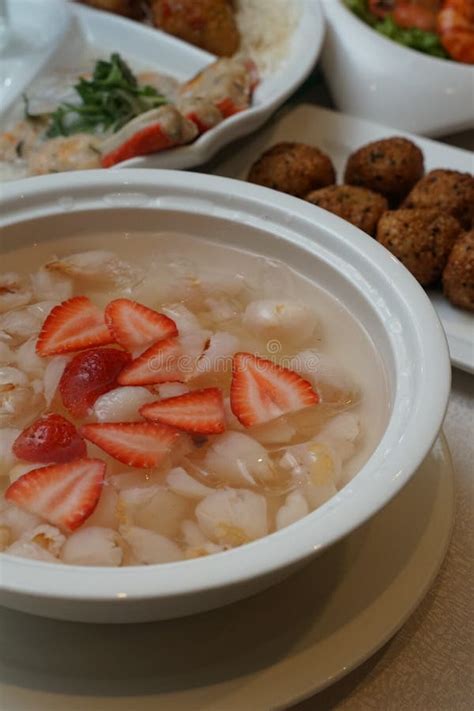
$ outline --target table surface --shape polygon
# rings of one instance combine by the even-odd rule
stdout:
[[[294,711],[472,711],[474,704],[474,621],[473,611],[474,569],[472,563],[474,535],[474,445],[474,376],[453,369],[452,393],[444,425],[444,430],[450,446],[455,471],[456,509],[452,539],[447,556],[434,584],[416,611],[395,637],[367,662],[330,688],[294,707]]]
[[[446,559],[433,586],[416,611],[395,637],[364,664],[333,686],[294,707],[293,711],[470,711],[474,708],[474,568],[472,562],[474,544],[474,376],[453,368],[452,392],[443,428],[451,450],[455,472],[456,508],[452,539]],[[334,108],[320,75],[316,74],[290,101],[295,104],[301,101],[308,101]],[[461,148],[474,150],[474,130],[437,139]]]

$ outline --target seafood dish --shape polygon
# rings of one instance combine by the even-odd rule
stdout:
[[[213,54],[145,23],[75,2],[59,4],[66,17],[56,45],[41,63],[29,59],[19,44],[20,33],[27,34],[28,0],[17,0],[11,14],[15,28],[5,59],[4,72],[13,79],[7,89],[0,120],[0,180],[9,180],[56,171],[76,170],[101,167],[102,149],[110,148],[110,160],[130,156],[114,164],[123,169],[129,159],[134,167],[184,169],[203,164],[228,143],[257,129],[309,74],[321,50],[324,32],[324,19],[320,5],[299,1],[287,4],[282,0],[240,0],[235,5],[240,35],[239,49],[230,56]],[[63,135],[65,121],[69,131],[69,121],[86,130],[72,135]],[[39,150],[38,160],[26,156],[32,144]],[[44,118],[56,114],[55,126],[46,128]],[[96,125],[103,119],[111,128],[104,132]],[[74,117],[70,106],[79,107],[81,115]],[[51,129],[54,135],[45,142],[43,134]],[[302,48],[307,36],[312,38],[310,47]],[[138,3],[121,3],[123,10]],[[113,138],[107,147],[100,142],[107,138]],[[19,64],[16,59],[16,46],[22,59]],[[125,132],[114,130],[120,123]],[[126,128],[123,121],[126,117],[131,125]],[[191,124],[184,112],[191,112]],[[114,58],[119,52],[122,65]],[[128,146],[117,145],[117,138]],[[113,72],[106,66],[114,63]]]
[[[2,257],[3,273],[0,277],[0,546],[5,553],[52,563],[107,566],[148,565],[217,554],[261,538],[294,523],[322,505],[348,484],[376,448],[388,420],[389,401],[385,370],[369,335],[342,304],[281,262],[177,233],[69,236],[6,252]]]
[[[364,22],[381,34],[405,46],[435,57],[448,59],[467,64],[474,64],[474,5],[471,0],[344,0],[345,5]]]
[[[78,0],[83,4],[120,15],[130,19],[143,22],[219,57],[231,57],[240,52],[249,53],[262,71],[276,67],[288,50],[289,41],[297,23],[298,15],[298,3],[289,3],[284,0]]]
[[[111,167],[128,159],[186,145],[227,118],[249,107],[258,79],[257,69],[251,59],[241,58],[217,60],[188,81],[180,83],[171,77],[151,72],[144,72],[136,76],[119,54],[115,53],[107,60],[98,60],[91,74],[76,76],[50,75],[24,95],[24,118],[14,124],[0,136],[0,177],[8,179],[66,171]]]
[[[295,142],[281,142],[267,149],[252,165],[247,176],[248,181],[294,195],[337,215],[374,237],[406,266],[424,288],[442,286],[443,292],[453,305],[474,312],[474,274],[471,255],[472,229],[474,222],[474,175],[446,169],[434,169],[425,174],[423,153],[413,141],[396,136],[369,143],[356,150],[348,157],[344,172],[344,184],[336,186],[336,172],[330,157],[314,146]]]

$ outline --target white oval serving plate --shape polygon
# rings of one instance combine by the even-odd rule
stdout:
[[[0,50],[0,113],[7,111],[35,77],[42,71],[59,47],[71,24],[72,16],[69,5],[60,0],[7,0],[5,5],[7,42],[5,47]]]
[[[143,168],[190,168],[208,161],[219,149],[236,139],[250,133],[262,125],[270,116],[298,87],[310,73],[321,51],[324,34],[325,23],[319,0],[292,0],[299,7],[299,15],[294,32],[289,41],[288,53],[275,68],[264,75],[254,93],[252,104],[248,109],[227,119],[189,145],[126,161],[115,167],[119,169],[130,167]],[[42,77],[53,71],[80,68],[92,58],[107,57],[112,52],[119,51],[134,69],[164,72],[184,82],[217,58],[213,55],[154,28],[107,12],[100,11],[75,3],[68,3],[64,6],[69,8],[73,19],[72,27],[65,34],[60,48],[53,55]],[[19,0],[19,2],[30,2],[34,0]]]

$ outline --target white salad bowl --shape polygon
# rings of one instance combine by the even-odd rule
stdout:
[[[435,136],[474,128],[474,66],[430,56],[404,46],[383,36],[361,20],[344,5],[343,0],[322,0],[327,26],[322,62],[324,74],[337,108],[343,112],[416,133]]]
[[[56,618],[94,622],[134,622],[182,616],[221,606],[272,586],[372,517],[406,484],[430,449],[442,423],[450,387],[450,365],[444,332],[427,296],[406,269],[376,242],[345,221],[304,201],[255,185],[212,176],[166,171],[125,170],[72,173],[25,180],[4,187],[0,223],[2,230],[0,252],[68,234],[90,234],[96,232],[173,231],[239,247],[283,261],[343,302],[369,333],[383,361],[389,388],[389,412],[387,424],[378,446],[353,480],[318,510],[285,529],[244,546],[204,558],[157,565],[117,568],[65,566],[0,555],[0,603],[19,610]]]

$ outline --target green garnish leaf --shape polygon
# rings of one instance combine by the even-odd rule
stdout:
[[[439,37],[436,33],[415,28],[408,28],[410,29],[401,28],[397,25],[391,16],[386,16],[383,21],[376,23],[375,28],[378,32],[403,45],[440,58],[448,58],[448,55],[442,46]]]
[[[442,46],[439,36],[434,32],[427,31],[416,28],[403,28],[397,25],[391,15],[387,15],[384,19],[379,19],[370,11],[367,0],[344,0],[345,5],[364,22],[383,35],[405,46],[436,57],[450,59],[449,56]]]
[[[46,134],[49,138],[72,135],[78,133],[95,133],[116,132],[127,123],[140,114],[167,103],[166,98],[149,85],[140,86],[132,71],[119,54],[115,53],[110,56],[110,61],[100,60],[96,63],[91,80],[80,78],[74,88],[80,100],[77,104],[63,103],[51,114],[49,126]]]
[[[377,19],[370,11],[367,4],[367,0],[344,0],[347,7],[362,20],[366,23],[372,26],[376,25]]]

